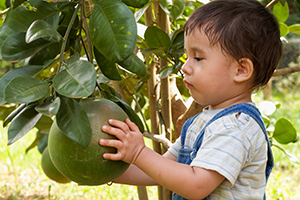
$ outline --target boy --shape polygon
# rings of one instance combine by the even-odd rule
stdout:
[[[100,145],[118,148],[117,154],[103,154],[104,158],[114,160],[122,160],[131,164],[128,170],[121,176],[114,181],[118,183],[138,185],[155,185],[159,184],[174,192],[173,199],[263,199],[267,180],[273,165],[273,159],[267,135],[260,115],[251,100],[251,95],[254,90],[266,84],[271,77],[281,57],[282,49],[278,24],[275,18],[258,2],[254,0],[216,0],[202,6],[193,13],[184,26],[185,34],[185,49],[187,60],[182,69],[185,75],[184,81],[195,101],[202,105],[208,105],[203,111],[187,121],[182,130],[181,136],[162,157],[145,146],[142,135],[136,125],[127,119],[125,123],[114,120],[108,120],[113,127],[103,126],[103,131],[116,136],[119,140],[99,140]]]

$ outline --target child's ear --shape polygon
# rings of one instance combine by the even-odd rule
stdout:
[[[254,69],[253,63],[250,59],[246,58],[242,58],[240,59],[239,59],[237,68],[236,73],[234,79],[237,82],[243,82],[249,80],[252,76]]]

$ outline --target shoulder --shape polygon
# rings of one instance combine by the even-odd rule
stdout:
[[[240,142],[243,143],[248,146],[249,145],[256,144],[261,145],[261,143],[265,141],[266,143],[264,132],[256,121],[256,120],[247,114],[241,113],[234,113],[229,115],[222,117],[218,119],[209,126],[207,128],[205,132],[205,138],[207,138],[213,135],[223,136],[226,135],[226,137],[232,137],[238,139],[240,139]]]
[[[260,161],[258,165],[263,166],[265,161],[267,149],[267,143],[263,131],[253,118],[245,114],[240,114],[237,118],[236,113],[234,114],[225,116],[217,120],[207,127],[204,136],[202,144],[192,165],[216,171],[223,175],[233,185],[242,170],[255,160]]]

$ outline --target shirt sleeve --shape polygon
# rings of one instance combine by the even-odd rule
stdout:
[[[181,148],[181,137],[179,137],[171,146],[168,150],[168,151],[176,157],[178,158],[179,149]]]
[[[205,135],[201,146],[197,153],[197,155],[193,161],[192,160],[191,166],[195,166],[207,169],[216,171],[222,175],[234,186],[235,181],[240,173],[247,159],[250,144],[248,139],[239,128],[236,124],[232,126],[226,127],[218,126],[218,128],[213,126],[206,129]]]

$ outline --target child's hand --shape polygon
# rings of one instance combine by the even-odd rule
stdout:
[[[104,125],[101,130],[112,135],[116,136],[119,140],[112,140],[100,139],[99,143],[103,146],[115,147],[118,150],[116,154],[109,153],[105,153],[102,158],[113,160],[122,160],[125,162],[134,164],[140,154],[145,147],[145,146],[142,133],[140,132],[138,127],[132,122],[128,119],[126,119],[126,123],[120,121],[114,120],[109,120],[109,124],[113,126],[112,127]]]

